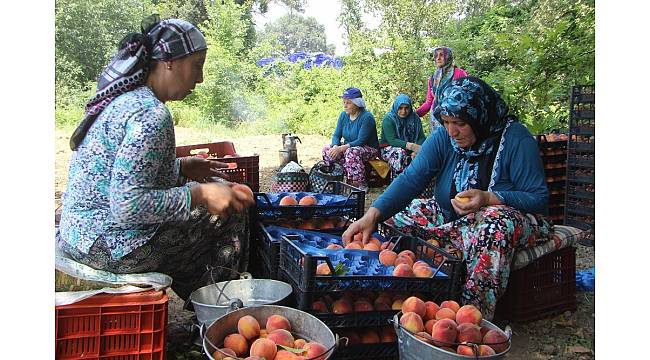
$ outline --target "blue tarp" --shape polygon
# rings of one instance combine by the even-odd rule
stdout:
[[[277,61],[287,61],[293,63],[304,61],[303,68],[308,69],[315,67],[330,66],[339,69],[343,67],[343,63],[342,58],[322,53],[309,54],[301,51],[289,55],[285,57],[280,57],[276,58],[272,57],[263,58],[257,61],[257,66],[263,67],[272,64]]]

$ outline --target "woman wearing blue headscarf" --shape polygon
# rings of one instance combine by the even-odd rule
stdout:
[[[426,138],[421,121],[413,109],[411,99],[405,94],[399,94],[396,98],[390,111],[386,113],[382,121],[382,131],[380,145],[381,157],[389,164],[393,178],[401,174],[415,156]]]
[[[344,241],[361,231],[366,242],[378,222],[386,220],[405,232],[426,239],[435,239],[446,249],[454,252],[463,258],[467,267],[467,274],[462,288],[461,302],[479,307],[485,319],[492,319],[497,301],[507,287],[510,266],[515,250],[534,246],[551,238],[553,228],[543,215],[547,213],[548,191],[536,140],[515,116],[509,114],[507,106],[498,93],[482,80],[474,77],[466,77],[452,81],[434,115],[443,126],[428,137],[417,156],[410,165],[371,206],[363,217],[351,225],[343,235]],[[435,175],[437,179],[432,199],[414,199],[427,185]]]
[[[228,182],[205,183],[207,179],[221,175],[218,171],[224,164],[193,157],[176,159],[174,127],[166,102],[185,98],[203,78],[203,66],[206,56],[207,46],[204,36],[194,25],[179,19],[160,20],[151,16],[140,32],[129,34],[121,42],[117,53],[100,75],[96,93],[86,106],[86,115],[72,136],[70,144],[73,151],[57,240],[59,249],[76,261],[96,269],[117,273],[162,272],[173,277],[172,289],[184,300],[195,289],[209,282],[208,276],[200,279],[207,265],[220,266],[240,271],[246,270],[248,255],[248,221],[244,209],[253,203],[253,198],[234,190]],[[217,270],[214,278],[230,277],[229,272]]]

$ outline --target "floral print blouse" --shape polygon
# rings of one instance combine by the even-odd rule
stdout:
[[[63,210],[59,229],[62,239],[83,253],[87,253],[96,240],[102,236],[108,246],[114,259],[119,259],[148,241],[162,223],[188,220],[190,212],[191,197],[188,184],[181,186],[180,163],[175,156],[175,137],[173,123],[170,112],[148,87],[143,86],[118,97],[98,116],[82,143],[72,155],[66,192],[63,197]]]

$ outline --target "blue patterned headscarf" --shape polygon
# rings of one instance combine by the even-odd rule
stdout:
[[[399,94],[395,99],[390,112],[388,114],[393,120],[395,124],[398,138],[408,142],[414,143],[418,140],[420,126],[418,126],[421,120],[413,110],[412,102],[408,95],[404,94]],[[399,107],[404,104],[408,105],[409,111],[408,115],[404,118],[399,117],[398,112]]]
[[[117,52],[99,76],[96,93],[86,105],[86,115],[72,135],[70,141],[70,146],[73,151],[81,144],[87,132],[97,117],[115,98],[144,84],[152,61],[171,61],[207,49],[207,44],[205,38],[197,27],[186,21],[178,19],[169,19],[160,21],[156,14],[145,19],[142,24],[142,33],[130,33],[121,41]]]
[[[489,184],[495,158],[504,129],[511,123],[518,120],[512,115],[508,114],[508,106],[498,93],[493,88],[483,81],[475,77],[465,77],[454,80],[444,92],[444,98],[439,106],[434,111],[436,119],[442,123],[441,114],[461,119],[470,125],[476,137],[476,143],[467,149],[460,148],[453,138],[450,139],[455,152],[461,156],[454,172],[451,197],[454,197],[456,193],[470,189],[476,189],[487,190]]]

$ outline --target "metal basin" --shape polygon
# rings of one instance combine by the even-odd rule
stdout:
[[[280,281],[268,279],[241,279],[239,280],[226,281],[205,286],[198,289],[191,293],[190,298],[196,314],[199,325],[210,325],[213,321],[231,311],[243,307],[247,307],[281,303],[292,294],[292,289],[290,285]]]
[[[219,318],[210,325],[207,330],[203,332],[203,349],[209,359],[214,360],[213,354],[217,347],[222,349],[224,338],[228,335],[237,332],[237,324],[239,319],[246,315],[250,315],[256,318],[261,324],[265,324],[268,318],[272,315],[281,315],[287,318],[291,324],[292,329],[292,333],[295,337],[317,342],[323,345],[328,350],[322,359],[329,359],[332,355],[338,344],[338,340],[330,329],[321,321],[312,315],[302,311],[287,307],[274,305],[262,305],[264,306],[248,307],[233,311]]]
[[[426,343],[418,339],[412,334],[399,325],[399,318],[401,312],[393,316],[393,324],[398,337],[399,358],[402,360],[419,360],[423,359],[444,360],[458,360],[475,359],[478,357],[461,355],[447,351],[435,346]],[[508,340],[508,348],[503,352],[495,355],[487,356],[481,356],[480,359],[503,359],[511,347],[511,340]],[[490,329],[495,329],[504,332],[492,323],[486,320],[482,320],[481,327],[487,327]],[[510,339],[511,335],[508,329],[503,333]]]

